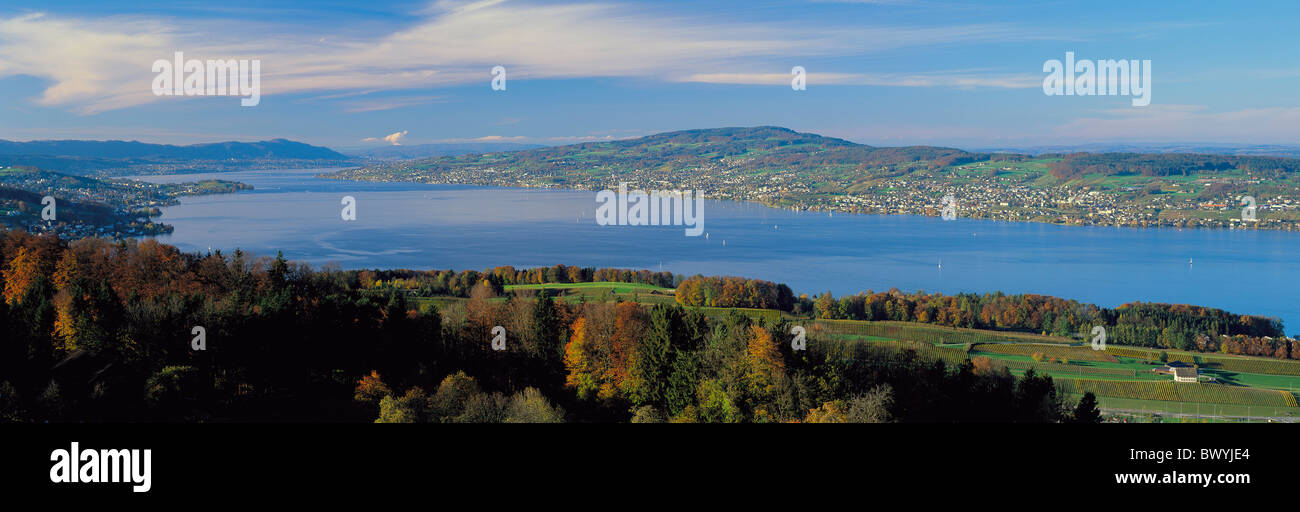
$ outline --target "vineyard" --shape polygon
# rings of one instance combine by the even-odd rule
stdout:
[[[1095,351],[1087,346],[1046,345],[1033,344],[978,344],[973,346],[973,350],[999,354],[1029,356],[1039,352],[1046,358],[1108,362],[1118,362],[1115,356],[1105,351]]]
[[[1279,375],[1293,375],[1300,376],[1300,361],[1290,360],[1259,358],[1248,358],[1214,355],[1203,355],[1177,351],[1165,351],[1127,347],[1119,347],[1109,346],[1106,351],[1117,356],[1134,358],[1153,361],[1158,360],[1161,352],[1165,353],[1168,361],[1178,361],[1196,365],[1206,368],[1219,369],[1240,372]]]
[[[1174,401],[1278,407],[1297,407],[1296,397],[1290,392],[1275,390],[1265,390],[1242,387],[1202,383],[1177,383],[1166,381],[1120,381],[1077,379],[1061,379],[1056,382],[1059,391],[1066,393],[1077,394],[1091,392],[1099,396],[1151,400]]]

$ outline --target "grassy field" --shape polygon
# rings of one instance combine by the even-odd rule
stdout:
[[[898,322],[866,322],[817,320],[809,334],[825,341],[862,341],[897,350],[912,349],[923,357],[941,359],[950,364],[959,364],[963,359],[985,356],[1019,376],[1030,369],[1053,377],[1062,395],[1077,398],[1085,392],[1094,392],[1103,408],[1138,411],[1151,414],[1146,420],[1165,418],[1169,421],[1223,421],[1227,418],[1285,418],[1300,417],[1296,391],[1300,391],[1300,362],[1267,358],[1110,346],[1105,351],[1093,351],[1090,346],[1068,344],[1076,340],[1026,334],[951,328]],[[1195,383],[1175,383],[1169,375],[1155,373],[1151,370],[1164,365],[1159,361],[1162,351],[1167,361],[1182,361],[1198,365],[1207,381]]]
[[[1037,343],[1070,344],[1078,341],[1066,338],[1025,333],[958,328],[907,322],[883,321],[875,322],[848,320],[815,320],[810,331],[831,334],[847,334],[877,336],[947,345],[973,343]]]
[[[984,344],[985,343],[973,345],[972,350],[981,352],[1011,355],[1031,356],[1035,354],[1041,354],[1044,359],[1055,358],[1059,360],[1079,361],[1118,362],[1117,358],[1106,351],[1096,351],[1087,346],[1069,346],[1057,344],[1000,343]]]

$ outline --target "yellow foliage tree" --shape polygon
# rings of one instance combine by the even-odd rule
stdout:
[[[40,264],[38,255],[33,251],[25,247],[20,247],[15,256],[8,264],[3,272],[4,282],[4,300],[11,306],[19,304],[40,273],[39,268]]]
[[[749,380],[755,392],[762,394],[770,393],[783,374],[785,369],[784,362],[777,343],[768,330],[756,325],[751,325],[751,336],[748,343]]]
[[[564,362],[568,371],[566,378],[566,386],[575,389],[580,398],[588,398],[599,388],[595,378],[589,336],[588,320],[583,316],[579,316],[572,325],[573,333],[569,341],[565,346]]]
[[[810,410],[804,421],[807,423],[846,423],[847,419],[843,403],[838,401],[826,402],[820,407]]]

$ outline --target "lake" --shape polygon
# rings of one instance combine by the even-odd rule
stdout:
[[[582,191],[343,181],[312,177],[322,170],[279,170],[135,177],[150,182],[174,182],[213,178],[242,181],[256,189],[230,194],[182,198],[179,205],[165,208],[159,220],[175,227],[174,233],[156,238],[189,251],[244,249],[257,255],[273,256],[280,249],[287,258],[317,264],[336,263],[344,268],[483,269],[506,264],[521,268],[558,264],[672,271],[679,274],[736,275],[787,283],[799,294],[831,291],[837,295],[895,287],[907,291],[1040,293],[1113,307],[1131,301],[1187,303],[1282,318],[1292,335],[1300,331],[1300,304],[1295,300],[1300,273],[1300,234],[1269,231],[1087,227],[898,215],[863,215],[798,212],[728,201],[705,201],[704,236],[686,237],[683,226],[600,226],[595,222],[595,191]],[[355,222],[341,219],[343,195],[357,199]]]

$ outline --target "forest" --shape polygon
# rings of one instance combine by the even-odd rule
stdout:
[[[673,289],[681,279],[671,272],[653,272],[646,270],[582,267],[558,264],[551,267],[540,267],[528,269],[516,269],[511,266],[501,266],[481,271],[469,270],[434,270],[426,271],[399,269],[395,270],[363,270],[358,274],[363,287],[396,290],[420,296],[440,295],[445,296],[468,297],[472,289],[481,281],[487,283],[495,293],[502,294],[506,285],[582,283],[591,282],[612,282],[644,284]]]
[[[1114,308],[1104,308],[1071,300],[1035,294],[1008,295],[998,292],[981,294],[967,293],[951,295],[901,292],[895,289],[888,292],[867,292],[835,298],[829,291],[818,296],[810,303],[802,296],[796,306],[796,314],[810,307],[816,318],[878,321],[887,320],[929,323],[953,327],[1018,331],[1079,338],[1096,326],[1105,326],[1109,343],[1147,347],[1171,348],[1181,350],[1270,356],[1280,358],[1300,359],[1300,342],[1285,338],[1282,322],[1275,318],[1235,314],[1218,309],[1183,304],[1131,303]]]
[[[1212,173],[1238,169],[1250,171],[1263,178],[1272,179],[1284,179],[1300,170],[1300,159],[1277,157],[1170,153],[1150,154],[1128,153],[1072,153],[1063,155],[1043,155],[1059,157],[1059,161],[1048,164],[1049,172],[1055,177],[1062,180],[1069,180],[1088,174],[1115,175],[1168,176],[1177,175],[1186,176],[1207,173]]]
[[[0,233],[4,286],[0,315],[0,419],[7,421],[207,421],[508,422],[734,422],[1097,421],[1095,402],[1065,403],[1049,377],[965,364],[955,366],[863,342],[808,343],[806,350],[793,351],[788,321],[757,321],[735,312],[715,318],[677,304],[644,305],[630,302],[570,302],[544,294],[534,297],[501,296],[488,279],[474,284],[465,300],[441,307],[413,301],[400,291],[365,287],[362,271],[324,268],[235,252],[186,253],[155,241],[84,239],[71,242],[9,229]],[[494,350],[491,342],[496,325],[508,332],[503,350]],[[195,327],[203,327],[204,343],[196,343]]]

